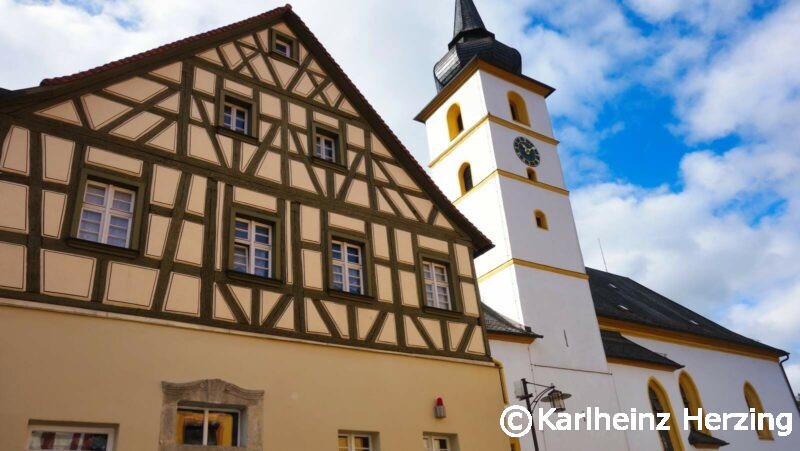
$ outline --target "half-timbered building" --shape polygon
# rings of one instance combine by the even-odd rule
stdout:
[[[228,450],[405,450],[416,449],[476,451],[508,449],[508,441],[496,424],[504,404],[498,371],[490,357],[472,260],[492,244],[448,201],[301,20],[288,6],[77,74],[43,80],[38,87],[0,93],[0,449],[184,450],[199,445]],[[447,409],[434,409],[438,398]]]

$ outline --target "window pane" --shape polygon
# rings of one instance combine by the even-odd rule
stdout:
[[[423,263],[423,267],[424,279],[427,280],[433,280],[431,265],[432,264],[425,262],[427,263]]]
[[[255,226],[255,242],[270,245],[270,228],[263,226]]]
[[[224,106],[223,122],[225,126],[230,127],[232,122],[232,110],[231,106],[227,105]]]
[[[341,244],[337,243],[333,242],[335,243],[332,243],[332,258],[335,260],[342,260],[342,251]]]
[[[133,194],[128,192],[116,191],[114,193],[114,198],[112,204],[112,208],[119,211],[128,212],[132,212],[133,202]]]
[[[109,438],[108,434],[100,433],[86,433],[67,431],[60,431],[56,432],[46,431],[32,431],[28,450],[77,450],[100,451],[106,451],[107,449]]]
[[[333,286],[335,289],[342,290],[344,282],[343,269],[342,265],[333,265],[332,269],[333,279]]]
[[[446,282],[447,280],[445,269],[444,267],[436,265],[435,267],[434,265],[434,271],[435,277],[437,282]]]
[[[353,263],[360,264],[360,249],[356,247],[348,246],[347,249],[347,260],[349,263]]]
[[[204,416],[204,412],[184,410],[179,409],[177,413],[176,426],[176,444],[203,445],[203,436]]]
[[[249,240],[249,226],[248,222],[237,220],[235,227],[235,239]]]
[[[87,240],[96,242],[100,242],[100,234],[102,217],[101,213],[89,210],[83,210],[81,216],[81,221],[80,221],[78,237]]]
[[[208,440],[207,445],[212,446],[236,446],[238,443],[238,414],[231,412],[218,412],[208,411]]]
[[[338,443],[339,451],[349,451],[348,446],[348,437],[346,436],[339,436],[338,439]]]
[[[363,436],[358,436],[354,437],[353,436],[354,448],[355,451],[370,451],[370,441],[369,437]]]
[[[430,306],[435,306],[435,302],[434,289],[432,284],[427,283],[425,284],[426,298],[426,304]]]
[[[248,248],[243,246],[235,246],[234,251],[234,270],[241,272],[248,272],[248,263],[249,255]]]
[[[449,446],[448,441],[446,438],[436,438],[438,439],[434,439],[434,450],[437,451],[447,451],[449,450]]]
[[[87,185],[85,193],[84,200],[87,203],[99,206],[104,206],[105,202],[106,188],[94,185]]]

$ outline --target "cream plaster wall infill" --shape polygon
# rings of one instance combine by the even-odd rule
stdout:
[[[400,280],[400,286],[402,302],[405,305],[416,307],[420,306],[417,284],[417,279],[414,272],[400,270],[398,272]]]
[[[100,128],[121,116],[131,110],[131,107],[107,99],[93,94],[87,94],[81,98],[91,128],[96,130]]]
[[[314,243],[319,243],[321,231],[320,230],[320,210],[316,208],[303,205],[300,206],[300,222],[301,240]]]
[[[376,342],[380,343],[396,345],[397,343],[397,334],[396,329],[395,318],[393,313],[388,313],[381,327],[381,329],[377,337]]]
[[[327,196],[327,190],[326,175],[327,171],[323,168],[315,166],[312,166],[313,174],[316,178],[321,190],[320,193],[321,196]]]
[[[447,322],[449,342],[451,351],[456,351],[459,347],[464,335],[467,326],[465,323],[457,322]]]
[[[285,310],[276,322],[275,327],[279,329],[293,331],[295,328],[294,314],[295,308],[294,306],[295,302],[292,298],[288,303]]]
[[[366,339],[374,324],[378,316],[379,311],[371,309],[361,308],[357,308],[357,332],[359,340],[366,340]]]
[[[362,220],[339,214],[331,212],[329,214],[329,226],[356,231],[361,233],[365,233],[365,222]]]
[[[42,200],[42,235],[55,238],[59,238],[61,234],[61,230],[65,214],[67,198],[67,194],[58,192],[44,190]]]
[[[265,115],[280,119],[282,117],[281,108],[281,101],[278,97],[274,96],[262,91],[260,94],[260,105],[261,113]]]
[[[276,84],[274,79],[262,55],[259,54],[250,60],[251,65],[255,71],[258,79],[268,84],[272,85]]]
[[[95,273],[96,259],[88,257],[41,249],[41,279],[42,293],[50,295],[68,297],[81,300],[88,300],[92,294],[92,289]]]
[[[223,56],[227,62],[230,67],[237,67],[242,60],[241,56],[237,50],[235,44],[231,43],[227,43],[219,47]]]
[[[449,246],[447,242],[442,240],[436,239],[421,235],[417,235],[419,247],[429,249],[443,253],[449,254]]]
[[[182,79],[182,62],[176,62],[152,71],[151,74],[177,83],[180,83]]]
[[[154,165],[152,180],[152,184],[151,203],[161,205],[170,208],[174,207],[176,197],[181,176],[181,171],[161,165]]]
[[[118,136],[132,140],[136,140],[157,125],[162,122],[163,118],[161,116],[148,112],[143,112],[126,121],[118,127],[111,131],[112,135]]]
[[[248,168],[253,157],[257,151],[257,146],[247,143],[241,143],[241,152],[240,171],[245,172],[247,168]]]
[[[234,299],[237,303],[241,311],[245,316],[248,323],[250,322],[250,312],[252,305],[252,291],[250,288],[234,285],[227,285]]]
[[[290,81],[294,76],[297,71],[297,68],[293,66],[278,60],[274,58],[270,57],[269,61],[275,70],[277,77],[281,87],[285,89]]]
[[[163,311],[175,313],[186,314],[193,316],[199,316],[200,308],[201,281],[199,277],[173,272],[170,277],[170,281],[167,289],[166,300]]]
[[[278,303],[282,295],[281,293],[277,292],[270,291],[264,290],[260,290],[260,312],[261,316],[259,319],[259,324],[263,324],[266,320],[269,315],[273,310]]]
[[[146,143],[149,145],[171,153],[175,153],[177,145],[177,123],[173,123],[166,128],[151,139]]]
[[[433,208],[433,204],[430,200],[410,195],[405,195],[406,199],[410,201],[415,210],[419,213],[420,217],[424,220],[427,220]]]
[[[416,220],[416,217],[411,209],[405,201],[403,197],[400,193],[395,190],[386,188],[386,192],[394,205],[400,212],[403,216],[409,219]]]
[[[180,106],[180,94],[181,93],[177,92],[156,104],[157,107],[173,113],[178,113]]]
[[[149,309],[152,305],[156,282],[159,270],[155,269],[126,264],[118,262],[110,262],[108,267],[107,288],[105,299],[106,303],[138,308]]]
[[[304,128],[308,127],[307,126],[307,117],[305,108],[293,102],[289,102],[288,104],[289,122],[294,125]]]
[[[223,65],[222,61],[217,51],[216,47],[207,50],[202,52],[196,55],[198,57],[215,64],[221,66]]]
[[[333,117],[323,113],[316,111],[313,114],[314,121],[321,123],[338,130],[339,128],[339,120]]]
[[[233,142],[232,138],[225,136],[220,135],[216,135],[216,137],[223,155],[225,159],[225,163],[227,167],[233,167]]]
[[[170,217],[152,214],[150,214],[148,220],[147,242],[145,248],[145,256],[160,259],[162,258],[171,219]]]
[[[443,339],[440,321],[428,318],[424,318],[420,317],[419,320],[428,336],[434,344],[435,348],[441,350],[444,348],[443,343]]]
[[[389,252],[389,245],[388,241],[387,230],[385,226],[381,224],[373,223],[372,226],[372,241],[373,253],[377,257],[389,260],[390,257]]]
[[[473,330],[472,335],[466,349],[469,353],[482,355],[486,353],[483,334],[482,327],[476,326]]]
[[[304,280],[304,286],[308,288],[321,290],[323,287],[322,276],[321,253],[319,252],[306,249],[303,249],[301,254]]]
[[[207,178],[199,175],[192,175],[187,202],[187,212],[203,216],[205,211],[205,207],[207,186]]]
[[[404,169],[399,166],[391,164],[385,163],[382,165],[391,177],[399,186],[410,189],[416,191],[420,191],[419,187],[416,184],[413,180]]]
[[[8,289],[24,291],[26,286],[26,271],[27,267],[26,262],[27,250],[26,246],[4,242],[0,242],[0,286]]]
[[[471,283],[465,282],[461,282],[461,292],[464,305],[464,313],[469,316],[473,316],[475,317],[479,316],[478,304],[478,300],[475,286]]]
[[[36,112],[36,114],[49,118],[80,126],[83,125],[77,112],[75,105],[72,100],[69,100],[53,106]]]
[[[27,129],[17,126],[12,126],[8,132],[5,139],[0,156],[0,167],[4,170],[18,173],[28,175],[30,162],[29,154],[30,148],[30,133]]]
[[[460,244],[456,244],[455,249],[457,266],[459,275],[468,277],[472,277],[472,269],[471,264],[472,264],[469,253],[469,249],[465,246]]]
[[[142,170],[143,162],[140,160],[102,149],[92,147],[88,147],[86,154],[86,162],[92,164],[132,175],[141,176]]]
[[[410,232],[398,229],[395,229],[395,235],[397,259],[402,262],[413,264],[415,263]]]
[[[71,167],[75,148],[75,142],[49,135],[43,133],[42,137],[43,155],[43,179],[46,181],[68,184],[70,180]]]
[[[347,124],[346,128],[347,134],[347,140],[348,144],[355,146],[362,149],[365,148],[365,133],[363,129],[359,127],[355,126],[351,124]]]
[[[159,83],[139,77],[133,77],[105,88],[106,91],[113,93],[139,103],[144,102],[168,88]]]
[[[305,299],[306,332],[323,335],[329,335],[331,334],[310,297]]]
[[[236,318],[221,292],[219,285],[215,283],[214,286],[213,313],[213,318],[230,322],[236,322]]]
[[[195,68],[194,89],[204,92],[211,95],[215,95],[215,91],[216,75],[200,68]]]
[[[313,91],[315,87],[313,83],[309,77],[307,73],[303,73],[293,88],[294,92],[304,97],[306,97]]]
[[[349,338],[348,315],[346,305],[330,301],[321,301],[323,306],[330,316],[340,336],[345,338]]]
[[[388,266],[382,265],[375,265],[378,300],[385,302],[393,302],[394,297],[392,283],[391,270]]]
[[[223,83],[225,87],[223,88],[242,95],[248,98],[253,98],[253,89],[240,83],[227,79],[225,79]]]
[[[28,186],[10,182],[0,181],[0,199],[3,199],[0,203],[0,229],[23,233],[28,232]]]
[[[302,162],[294,160],[290,160],[290,184],[294,187],[311,192],[316,193],[314,186],[307,168]]]
[[[277,199],[273,196],[239,187],[234,187],[233,194],[234,202],[254,207],[258,209],[273,212],[277,212]]]
[[[286,216],[285,241],[286,249],[285,253],[286,257],[287,268],[294,268],[293,261],[292,228],[293,230],[292,221],[292,214],[287,214]],[[293,271],[289,270],[285,272],[286,274],[286,281],[290,286],[293,282]],[[286,207],[285,211],[291,212],[291,201],[286,199],[285,203]]]
[[[213,144],[207,132],[204,128],[190,124],[189,128],[188,151],[189,156],[214,163],[215,164],[221,164],[215,152]]]
[[[204,239],[203,232],[204,228],[203,224],[187,221],[183,221],[179,238],[175,260],[199,266],[202,264],[203,245]]]
[[[428,346],[414,322],[410,316],[404,316],[404,326],[406,338],[406,344],[411,347],[422,348],[428,348]]]

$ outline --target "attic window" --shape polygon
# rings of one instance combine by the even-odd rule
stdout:
[[[273,30],[271,42],[271,50],[276,54],[293,60],[297,60],[297,44],[296,40],[286,35]]]
[[[618,304],[617,307],[622,310],[626,311],[630,311],[630,309],[626,306],[622,304]]]

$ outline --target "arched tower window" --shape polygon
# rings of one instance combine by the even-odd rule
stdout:
[[[534,169],[529,167],[528,169],[527,167],[527,176],[530,181],[534,181],[534,182],[538,181],[537,175],[535,170]]]
[[[659,421],[657,414],[662,413],[669,413],[669,419],[666,423],[670,430],[664,430],[658,431],[660,441],[664,451],[683,451],[683,445],[678,432],[675,416],[666,392],[659,382],[652,378],[648,383],[648,396],[653,414],[656,415],[656,422]]]
[[[447,113],[447,120],[450,140],[453,140],[457,136],[464,130],[463,121],[459,104],[453,104],[449,109]]]
[[[686,371],[682,371],[679,377],[679,386],[683,404],[685,408],[689,411],[692,416],[698,416],[698,409],[703,409],[703,405],[696,386],[693,380]],[[696,431],[703,431],[703,424],[699,421],[692,421],[690,424],[691,428]]]
[[[758,394],[753,386],[747,381],[744,386],[744,396],[748,409],[754,409],[756,415],[765,413],[763,405]],[[772,440],[774,439],[771,432],[768,428],[769,424],[766,424],[766,419],[762,418],[760,421],[757,416],[756,423],[757,427],[756,431],[759,439],[764,440]]]
[[[464,163],[459,170],[459,178],[461,190],[461,195],[465,194],[473,188],[473,182],[470,164],[468,163]]]
[[[535,222],[538,228],[546,230],[550,229],[549,228],[547,218],[545,214],[545,213],[540,210],[535,210],[534,215]]]
[[[508,99],[512,120],[526,125],[530,126],[530,121],[526,104],[523,98],[517,93],[513,91],[508,91]]]

